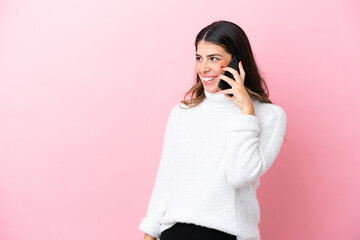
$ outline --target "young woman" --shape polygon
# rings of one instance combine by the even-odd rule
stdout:
[[[157,238],[164,240],[245,240],[260,240],[258,225],[260,218],[260,211],[255,189],[260,185],[259,179],[271,166],[280,150],[286,130],[286,115],[283,109],[270,101],[265,81],[261,77],[245,32],[236,24],[226,21],[216,21],[199,32],[195,40],[197,78],[195,84],[184,96],[184,100],[174,106],[170,112],[165,133],[162,155],[153,191],[150,199],[146,217],[142,219],[139,227],[145,234],[144,240],[153,240]],[[240,74],[234,69],[227,66],[234,54],[238,54],[242,60],[239,64]],[[221,79],[231,85],[230,89],[222,90],[217,86]],[[223,75],[226,70],[234,76],[235,80]],[[190,100],[185,100],[186,95],[190,95]],[[264,91],[263,84],[267,91]]]

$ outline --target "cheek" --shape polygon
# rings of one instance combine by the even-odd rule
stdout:
[[[220,75],[224,74],[224,72],[226,71],[222,70],[221,66],[225,66],[223,65],[220,66],[215,70],[218,75]]]
[[[198,74],[199,70],[199,65],[197,64],[196,63],[195,68],[195,69]]]

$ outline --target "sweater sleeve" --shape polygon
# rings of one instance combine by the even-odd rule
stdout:
[[[228,183],[236,188],[241,187],[257,179],[269,169],[279,152],[282,144],[286,129],[286,125],[287,119],[285,111],[280,107],[276,105],[273,105],[262,113],[262,122],[260,122],[258,116],[243,114],[239,112],[232,115],[228,118],[227,127],[227,139],[225,149],[225,170]]]
[[[165,214],[167,201],[169,196],[169,190],[171,186],[171,163],[173,151],[173,142],[172,138],[173,126],[173,117],[174,107],[169,115],[166,128],[165,130],[164,139],[160,163],[158,167],[157,173],[153,190],[150,198],[146,216],[142,219],[138,229],[156,238],[160,238],[160,218]]]

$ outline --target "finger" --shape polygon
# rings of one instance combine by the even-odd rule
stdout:
[[[224,94],[228,94],[232,93],[233,95],[233,89],[227,89],[223,90],[217,91],[217,93]]]
[[[232,97],[230,97],[229,94],[233,94],[234,95],[233,91],[230,91],[233,89],[225,89],[227,90],[218,91],[216,92],[222,94],[226,97],[231,100],[234,98]]]
[[[221,79],[227,82],[231,87],[235,87],[235,83],[236,84],[234,80],[224,75],[220,75],[216,78]]]
[[[231,97],[227,94],[224,95],[224,96],[231,100],[232,99],[234,98],[232,97]]]
[[[241,83],[242,82],[240,77],[239,72],[232,68],[228,67],[223,67],[225,68],[221,68],[224,70],[230,72],[233,76],[235,80],[237,83]]]
[[[243,83],[244,83],[245,79],[245,76],[246,74],[243,67],[242,62],[241,60],[239,63],[240,77]]]

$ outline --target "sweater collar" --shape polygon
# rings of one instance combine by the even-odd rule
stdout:
[[[239,106],[237,106],[228,98],[223,94],[221,94],[214,92],[209,92],[204,89],[205,96],[206,96],[204,100],[206,103],[215,108],[236,108]],[[253,103],[258,101],[258,100],[252,97],[251,98],[253,102]]]

